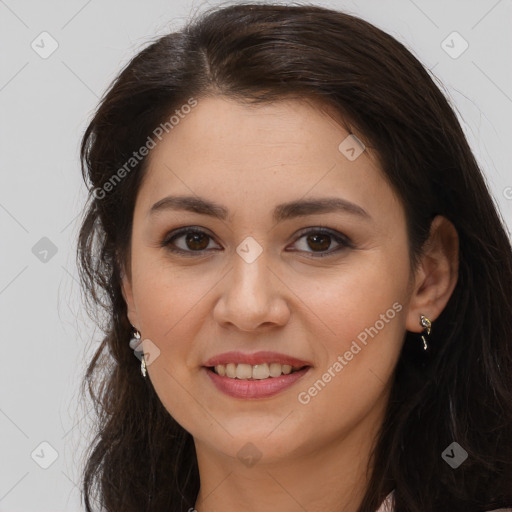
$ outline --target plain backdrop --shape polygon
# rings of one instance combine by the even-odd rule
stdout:
[[[0,379],[0,512],[49,512],[82,510],[79,487],[84,450],[90,440],[91,409],[79,402],[78,388],[86,363],[100,339],[100,333],[86,315],[81,298],[75,263],[76,239],[80,212],[86,198],[78,161],[79,140],[103,92],[128,60],[155,36],[180,27],[191,13],[219,3],[214,1],[156,0],[114,2],[110,0],[0,0],[0,316],[0,337],[2,348]],[[488,181],[508,226],[512,226],[512,51],[512,1],[506,0],[342,0],[311,3],[338,8],[370,21],[400,40],[441,80]]]

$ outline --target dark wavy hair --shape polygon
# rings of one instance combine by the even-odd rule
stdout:
[[[439,214],[450,220],[458,231],[460,248],[458,282],[448,304],[433,326],[428,357],[424,355],[417,334],[408,333],[397,365],[386,415],[371,458],[371,477],[358,512],[374,512],[389,491],[395,489],[396,512],[474,512],[512,505],[512,250],[507,232],[452,107],[431,75],[399,41],[359,17],[312,5],[235,4],[211,9],[191,19],[183,29],[155,39],[129,62],[107,90],[83,136],[81,148],[82,174],[90,192],[79,233],[77,261],[88,308],[105,333],[82,381],[82,394],[88,393],[96,406],[97,426],[84,468],[82,491],[87,512],[97,506],[109,512],[185,511],[194,506],[200,482],[193,437],[166,412],[150,381],[140,376],[140,363],[128,345],[132,331],[121,289],[121,271],[130,268],[130,241],[135,200],[147,167],[145,157],[110,191],[100,194],[109,180],[167,117],[188,99],[219,95],[256,104],[291,98],[310,98],[337,111],[345,126],[376,154],[386,178],[400,198],[406,213],[411,262],[418,263],[434,217]],[[468,459],[455,471],[440,456],[454,440],[468,452]]]

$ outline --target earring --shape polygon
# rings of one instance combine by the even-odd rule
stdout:
[[[431,332],[431,322],[428,318],[423,315],[420,315],[420,323],[421,325],[426,331],[427,336],[429,336]],[[423,341],[423,347],[426,351],[428,347],[426,339],[424,334],[422,334],[421,337]]]
[[[141,359],[141,368],[140,368],[142,376],[145,378],[146,378],[147,372],[146,365],[144,357],[144,355],[142,352]]]
[[[145,378],[147,374],[147,369],[145,361],[144,356],[141,339],[141,335],[139,331],[134,328],[135,330],[129,343],[130,349],[134,350],[136,357],[138,352],[140,352],[141,368],[140,366],[141,375]]]

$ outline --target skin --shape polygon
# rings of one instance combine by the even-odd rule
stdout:
[[[130,265],[123,277],[123,291],[131,324],[160,351],[148,366],[148,375],[166,409],[194,438],[202,484],[195,508],[200,512],[227,510],[266,511],[356,511],[367,485],[366,466],[387,405],[393,372],[407,331],[422,332],[420,313],[435,321],[446,305],[457,281],[458,241],[454,227],[442,216],[435,219],[425,254],[414,272],[410,267],[404,207],[385,180],[375,157],[368,148],[354,162],[347,159],[337,147],[350,134],[320,107],[309,101],[287,100],[255,107],[218,96],[199,99],[198,105],[150,152],[148,170],[135,202]],[[226,396],[212,385],[202,366],[211,356],[233,350],[248,352],[273,350],[311,362],[312,370],[293,386],[271,398],[247,400]],[[396,302],[403,307],[308,404],[301,404],[296,397],[314,384],[363,331],[376,323]],[[277,204],[311,198],[338,197],[354,203],[369,213],[369,218],[345,212],[312,214],[274,223],[271,214]],[[224,205],[230,212],[225,221],[194,212],[165,210],[148,216],[150,206],[170,194],[199,196]],[[184,235],[173,244],[192,256],[174,254],[161,245],[172,230],[194,225],[210,236],[188,244]],[[333,237],[310,243],[300,230],[323,226],[350,238],[354,247],[343,247]],[[264,250],[254,262],[248,264],[235,250],[248,235],[254,238]],[[251,467],[236,455],[249,442],[260,459]]]

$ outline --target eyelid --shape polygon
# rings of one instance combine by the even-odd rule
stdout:
[[[353,245],[352,240],[346,235],[335,230],[334,229],[322,226],[314,226],[312,227],[304,228],[294,235],[295,241],[307,234],[315,234],[319,233],[328,235],[335,239],[340,241],[340,243],[344,243],[347,245]]]
[[[326,227],[320,226],[312,227],[305,228],[294,235],[294,243],[309,234],[322,234],[330,236],[334,241],[340,245],[340,247],[323,252],[305,251],[288,251],[291,252],[302,252],[312,256],[312,258],[325,257],[337,254],[344,249],[353,249],[355,246],[350,238],[342,233]]]
[[[354,244],[350,238],[344,234],[327,227],[319,226],[313,226],[303,229],[293,235],[293,244],[308,234],[324,234],[329,236],[342,247],[325,252],[303,251],[286,251],[289,252],[300,252],[312,255],[313,258],[323,257],[338,253],[345,248],[354,248]],[[207,252],[213,249],[206,249],[199,251],[184,250],[177,248],[170,248],[171,242],[184,235],[191,233],[196,233],[203,234],[215,241],[215,237],[209,233],[207,229],[197,226],[187,226],[173,230],[167,234],[159,245],[173,253],[195,257],[203,256]]]
[[[197,251],[187,251],[177,248],[170,248],[171,242],[189,233],[193,233],[204,234],[214,241],[214,237],[204,228],[197,226],[186,226],[184,227],[173,230],[164,237],[162,241],[159,245],[163,248],[167,249],[171,252],[181,254],[193,256],[199,256],[204,254],[207,250]]]

